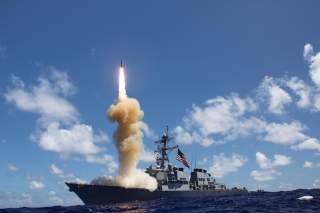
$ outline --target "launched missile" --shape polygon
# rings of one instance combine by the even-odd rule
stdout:
[[[125,81],[125,74],[123,61],[121,60],[119,71],[119,93],[118,97],[120,100],[123,99],[127,98],[126,90],[125,85],[126,84]]]

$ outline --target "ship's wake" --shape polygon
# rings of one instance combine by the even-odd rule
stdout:
[[[98,177],[91,182],[94,184],[100,184],[105,185],[120,186],[128,188],[145,188],[153,192],[157,187],[157,181],[152,177],[137,168],[142,148],[142,141],[143,135],[141,129],[143,124],[142,121],[144,114],[140,107],[138,100],[128,97],[126,93],[124,71],[123,67],[120,67],[119,78],[119,93],[117,101],[109,107],[107,113],[108,117],[112,122],[116,122],[118,126],[113,136],[118,153],[120,162],[119,175],[115,177],[109,176],[104,176]]]

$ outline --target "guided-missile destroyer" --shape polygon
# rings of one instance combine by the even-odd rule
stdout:
[[[164,197],[195,197],[214,196],[231,195],[244,194],[248,193],[247,188],[227,188],[224,184],[218,183],[212,175],[204,169],[196,168],[193,169],[190,175],[184,171],[184,168],[179,168],[169,163],[168,153],[176,149],[178,149],[176,159],[181,162],[187,167],[191,167],[183,153],[175,146],[170,147],[169,142],[173,138],[169,136],[168,127],[165,132],[159,140],[155,142],[157,144],[157,148],[155,152],[156,165],[152,165],[146,168],[145,172],[156,179],[158,186],[155,191],[150,191],[146,189],[136,188],[126,188],[118,186],[113,186],[93,184],[87,184],[68,182],[65,183],[69,187],[69,191],[76,193],[85,205],[101,205],[115,203],[135,201],[142,201],[156,199]]]

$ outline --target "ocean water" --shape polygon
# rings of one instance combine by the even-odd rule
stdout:
[[[103,212],[313,212],[320,213],[320,189],[311,189],[309,190],[299,190],[280,192],[274,192],[252,193],[246,195],[230,196],[195,198],[176,198],[172,199],[166,198],[150,201],[138,202],[138,201],[127,203],[117,204],[102,206],[77,206],[63,207],[59,206],[38,208],[27,208],[5,209],[0,209],[0,213],[43,213],[51,213],[55,212],[72,213]],[[307,196],[313,196],[312,200],[299,200],[298,197]]]

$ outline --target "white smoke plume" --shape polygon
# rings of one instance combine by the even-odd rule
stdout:
[[[143,145],[142,140],[143,135],[141,129],[143,126],[142,120],[144,114],[137,99],[127,97],[125,86],[125,79],[123,67],[120,67],[119,80],[119,93],[117,101],[109,107],[107,113],[108,117],[112,122],[116,122],[118,126],[113,136],[119,157],[120,167],[119,175],[115,177],[107,176],[98,177],[91,182],[94,184],[121,186],[127,188],[144,188],[153,191],[157,188],[157,181],[146,173],[137,169],[137,166]]]

